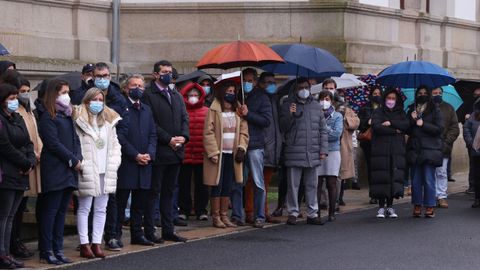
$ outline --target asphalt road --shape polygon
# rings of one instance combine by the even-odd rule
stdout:
[[[438,210],[435,219],[411,218],[411,205],[403,204],[396,207],[400,218],[380,220],[375,218],[376,210],[367,210],[338,216],[337,221],[323,226],[316,226],[301,224],[294,226],[283,225],[271,228],[246,232],[222,237],[203,240],[92,262],[74,266],[67,269],[123,269],[127,270],[162,269],[198,269],[202,270],[225,269],[272,269],[277,270],[290,269],[401,269],[480,269],[480,209],[470,209],[471,198],[466,195],[455,195],[449,199],[450,208]]]

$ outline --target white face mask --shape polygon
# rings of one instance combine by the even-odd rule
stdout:
[[[197,103],[198,103],[199,99],[199,98],[195,96],[192,96],[188,98],[189,103],[193,105]]]
[[[331,103],[330,101],[322,100],[320,101],[319,102],[322,107],[324,111],[325,110],[326,110],[330,108],[331,107]]]
[[[309,89],[305,88],[300,90],[299,90],[297,94],[299,98],[303,99],[307,99],[310,95],[310,93]]]
[[[57,99],[59,102],[66,106],[70,105],[70,96],[67,94],[63,94],[59,96],[58,95]]]

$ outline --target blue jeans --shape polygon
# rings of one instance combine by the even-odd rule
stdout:
[[[253,150],[249,150],[247,153],[246,163],[248,167],[254,183],[254,220],[258,220],[265,221],[265,204],[266,196],[264,176],[263,172],[264,166],[264,149],[255,149]]]
[[[422,205],[426,207],[432,207],[436,206],[436,184],[435,175],[436,169],[433,165],[423,164],[421,165],[413,165],[411,168],[414,172],[412,180],[412,203],[415,205]]]

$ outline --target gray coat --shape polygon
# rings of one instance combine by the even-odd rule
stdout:
[[[278,104],[278,97],[275,95],[268,95],[271,104],[272,114],[272,118],[268,127],[264,129],[265,144],[264,151],[264,166],[269,167],[278,167],[280,160],[281,153],[282,149],[282,135],[280,131],[279,123]]]
[[[280,129],[285,137],[284,159],[286,167],[301,167],[312,168],[320,165],[320,154],[328,154],[328,139],[326,127],[326,122],[320,104],[310,97],[305,104],[302,104],[295,96],[285,101],[281,108],[280,115]],[[293,116],[289,110],[290,106],[293,102],[297,104],[297,111]]]

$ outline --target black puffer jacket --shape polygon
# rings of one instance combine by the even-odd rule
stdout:
[[[372,117],[372,124],[373,134],[371,144],[371,168],[370,191],[370,197],[375,198],[396,198],[403,197],[403,190],[404,192],[403,182],[405,178],[406,158],[406,153],[405,134],[409,127],[409,121],[401,103],[397,102],[396,106],[391,110],[384,106],[376,110]],[[390,121],[391,126],[385,126],[381,125],[386,121]],[[401,99],[397,94],[397,100]]]
[[[328,154],[328,140],[326,122],[320,104],[311,97],[307,100],[305,104],[301,103],[295,96],[285,101],[281,108],[280,115],[280,131],[285,135],[284,155],[284,159],[286,167],[301,167],[308,168],[320,166],[320,154]],[[297,111],[295,115],[291,114],[289,108],[292,103],[297,103]]]
[[[443,146],[442,138],[443,130],[443,122],[441,113],[439,107],[430,101],[429,100],[427,107],[423,113],[422,117],[423,121],[423,125],[420,127],[416,125],[416,120],[411,117],[411,114],[414,110],[414,104],[409,107],[407,115],[411,124],[409,132],[410,136],[407,143],[407,161],[412,165],[417,165],[428,164],[437,167],[441,166],[443,161],[443,152],[442,154]]]
[[[20,172],[26,172],[35,165],[36,161],[33,144],[30,139],[27,129],[22,117],[16,113],[12,113],[11,116],[7,116],[3,110],[0,114],[0,166],[2,173],[2,179],[0,182],[0,189],[27,190],[29,187],[29,176],[21,174]]]

